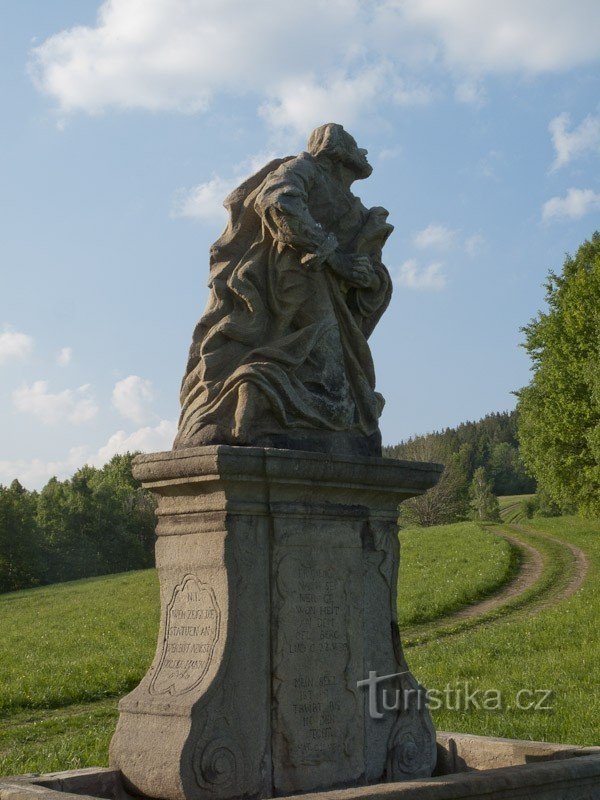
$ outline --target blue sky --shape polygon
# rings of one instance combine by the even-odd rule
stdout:
[[[83,0],[23,1],[3,5],[0,32],[2,123],[0,130],[1,261],[0,324],[0,483],[19,477],[28,487],[39,487],[52,475],[67,476],[85,462],[97,464],[126,449],[169,449],[178,416],[178,391],[191,334],[207,298],[208,249],[224,225],[223,198],[237,182],[272,156],[300,152],[312,127],[327,121],[342,122],[369,151],[375,173],[354,187],[367,205],[385,205],[395,228],[385,258],[395,282],[394,300],[371,340],[380,388],[387,401],[381,425],[385,443],[515,406],[512,391],[528,382],[528,364],[518,329],[542,306],[544,277],[599,226],[600,196],[600,4],[595,0],[347,0],[284,3],[265,0]]]

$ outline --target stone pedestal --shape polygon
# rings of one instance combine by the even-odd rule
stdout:
[[[402,654],[396,618],[396,591],[399,559],[397,529],[398,503],[435,485],[441,470],[440,466],[375,458],[337,457],[279,449],[210,446],[137,457],[133,474],[158,496],[156,561],[160,579],[161,621],[156,657],[140,685],[120,702],[120,719],[111,746],[111,765],[120,769],[129,788],[145,796],[170,800],[274,796],[429,776],[435,763],[435,735],[418,685],[408,670]],[[369,689],[357,684],[370,676],[389,676]],[[387,704],[396,697],[398,710],[383,711],[382,690],[387,689]]]

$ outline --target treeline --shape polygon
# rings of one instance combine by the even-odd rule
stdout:
[[[147,567],[153,564],[155,518],[152,496],[132,477],[131,464],[134,454],[116,455],[101,469],[86,466],[77,471],[72,478],[62,481],[52,478],[41,491],[28,491],[16,480],[8,487],[0,486],[0,593],[50,583]]]
[[[462,423],[456,427],[411,438],[394,446],[384,447],[384,453],[387,457],[403,459],[436,460],[445,463],[456,455],[465,472],[467,482],[471,481],[477,469],[483,467],[496,495],[511,495],[533,493],[536,487],[535,481],[526,471],[519,449],[517,434],[518,424],[516,411],[489,414],[479,421]]]
[[[397,445],[384,447],[384,455],[393,458],[443,462],[446,468],[437,486],[425,495],[408,501],[401,506],[401,520],[409,524],[431,525],[448,523],[468,518],[495,520],[499,518],[497,496],[533,493],[536,488],[535,480],[527,473],[520,455],[517,433],[518,425],[516,411],[489,414],[479,421],[462,423],[456,427],[413,437]]]

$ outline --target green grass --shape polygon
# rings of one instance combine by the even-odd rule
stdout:
[[[64,769],[106,764],[108,745],[117,719],[116,698],[137,684],[150,662],[155,646],[158,617],[158,586],[153,570],[74,582],[0,596],[0,774]],[[437,727],[483,734],[562,741],[580,744],[597,744],[597,687],[599,683],[600,645],[597,621],[600,617],[600,599],[597,588],[600,569],[600,523],[565,517],[527,521],[530,532],[517,534],[542,549],[547,560],[540,583],[499,617],[455,635],[406,648],[407,658],[418,679],[431,689],[462,688],[467,679],[473,688],[501,690],[505,706],[513,704],[518,688],[551,688],[554,692],[552,712],[452,710],[435,711]],[[400,588],[402,625],[431,620],[437,615],[445,615],[499,587],[510,574],[513,556],[507,543],[470,523],[433,529],[401,531],[402,559]],[[532,535],[538,529],[580,546],[590,557],[591,571],[583,588],[570,599],[529,616],[526,605],[560,589],[568,554],[557,544]]]
[[[50,708],[100,699],[124,693],[135,686],[151,662],[155,647],[159,619],[158,583],[153,569],[83,580],[0,595],[0,717],[25,709]]]
[[[503,698],[503,710],[439,710],[433,715],[438,728],[479,734],[593,745],[598,745],[598,687],[600,683],[600,594],[597,589],[600,570],[600,523],[572,517],[532,520],[527,526],[534,530],[544,531],[582,548],[590,560],[590,570],[584,586],[569,599],[530,615],[523,611],[514,617],[505,617],[490,625],[482,626],[453,637],[430,642],[425,646],[408,648],[407,657],[415,675],[428,687],[443,691],[447,684],[462,689],[468,680],[472,689],[499,690]],[[521,689],[548,689],[552,691],[552,711],[526,711],[515,708],[516,693]],[[552,566],[545,579],[552,583]]]
[[[401,555],[401,578],[399,584],[398,611],[401,630],[419,623],[424,623],[445,615],[492,594],[510,579],[518,566],[518,555],[505,540],[471,522],[423,529],[413,528],[400,531]]]
[[[0,775],[7,775],[31,772],[52,772],[106,764],[109,743],[115,728],[118,715],[116,698],[101,701],[68,706],[64,708],[21,711],[2,721],[0,728]]]
[[[508,523],[519,522],[526,520],[526,516],[522,506],[523,502],[528,499],[535,496],[532,494],[525,494],[521,495],[503,496],[498,497],[501,517],[503,521]]]
[[[488,624],[507,616],[514,615],[522,610],[544,602],[563,587],[568,579],[568,573],[572,563],[571,555],[560,542],[556,542],[530,534],[523,530],[505,527],[512,537],[520,541],[533,545],[542,555],[544,562],[540,578],[528,589],[481,615],[456,621],[448,620],[445,624],[443,615],[433,627],[425,625],[406,629],[402,639],[407,646],[419,645]]]

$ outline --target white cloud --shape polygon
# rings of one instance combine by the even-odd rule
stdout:
[[[446,278],[443,272],[443,264],[439,262],[434,262],[423,268],[419,268],[417,261],[413,259],[409,259],[401,265],[396,276],[396,283],[407,288],[419,290],[432,290],[436,291],[444,289],[447,283]]]
[[[273,129],[290,129],[299,135],[309,133],[311,129],[327,121],[334,120],[346,126],[353,126],[362,115],[373,113],[378,101],[383,95],[388,96],[389,83],[390,77],[386,66],[381,65],[366,68],[356,76],[337,74],[324,81],[317,81],[313,76],[293,78],[282,82],[275,92],[275,98],[261,105],[260,113]],[[404,104],[408,101],[408,94],[401,95],[399,86],[397,103]],[[422,99],[417,99],[417,103],[422,103]]]
[[[49,461],[44,461],[38,458],[30,460],[0,461],[0,483],[6,485],[16,478],[29,488],[40,488],[53,476],[63,479],[69,477],[79,468],[85,464],[101,467],[115,454],[135,451],[150,452],[170,449],[177,430],[176,422],[163,420],[153,427],[144,427],[130,434],[119,431],[109,437],[108,441],[95,452],[84,446],[72,447],[64,459]]]
[[[446,252],[459,246],[468,256],[473,257],[480,252],[485,243],[484,237],[479,233],[468,236],[463,239],[458,230],[450,228],[446,226],[437,224],[431,224],[413,235],[413,245],[421,250],[430,249]]]
[[[206,112],[215,96],[253,97],[270,125],[302,132],[331,118],[354,125],[391,104],[424,104],[432,100],[432,90],[416,80],[424,67],[436,69],[441,76],[454,75],[458,102],[480,103],[484,92],[480,80],[485,74],[503,72],[535,73],[568,69],[600,58],[600,4],[595,0],[579,0],[574,13],[572,0],[412,0],[331,0],[327,3],[315,0],[283,4],[277,0],[106,0],[100,5],[96,25],[72,27],[53,35],[32,50],[31,73],[38,88],[52,98],[64,114],[79,110],[94,114],[113,109],[139,109],[191,113]]]
[[[555,218],[565,218],[578,219],[596,209],[600,209],[600,193],[597,193],[591,189],[585,189],[569,188],[565,197],[561,197],[555,196],[543,204],[542,216],[545,221]]]
[[[152,382],[136,375],[132,375],[115,383],[112,394],[112,403],[120,414],[138,424],[145,422],[148,417],[148,406],[153,400]]]
[[[283,5],[275,0],[261,0],[251,3],[240,0],[106,0],[100,6],[96,26],[76,26],[52,36],[32,51],[32,74],[38,87],[56,100],[64,112],[79,110],[96,113],[112,108],[122,109],[133,108],[195,112],[206,110],[214,93],[273,95],[279,83],[305,72],[307,62],[316,71],[328,69],[360,51],[364,38],[359,22],[362,17],[361,3],[356,0],[332,0],[326,4],[315,0]]]
[[[147,452],[170,450],[177,431],[177,423],[163,419],[155,426],[143,427],[129,434],[122,430],[118,431],[111,436],[105,445],[101,447],[89,463],[95,466],[101,466],[116,454],[138,451]]]
[[[216,175],[208,181],[187,189],[180,189],[176,194],[172,216],[176,217],[200,219],[209,222],[223,222],[226,218],[226,212],[223,206],[223,202],[227,195],[235,188],[236,181],[224,179]]]
[[[222,223],[226,220],[227,216],[223,203],[227,196],[248,177],[260,169],[277,156],[271,151],[263,151],[251,156],[235,166],[233,175],[228,178],[223,178],[215,174],[210,180],[196,185],[190,188],[180,188],[175,194],[171,216],[175,217],[196,219],[211,223],[215,222]]]
[[[556,156],[552,166],[553,171],[567,164],[572,160],[591,151],[600,150],[600,116],[589,115],[576,127],[569,131],[571,122],[569,113],[563,112],[551,120],[549,127]]]
[[[72,357],[72,352],[73,352],[71,347],[63,347],[57,354],[56,359],[56,363],[60,366],[67,366],[70,364]]]
[[[30,460],[21,459],[12,461],[5,460],[0,462],[0,484],[9,485],[14,479],[18,479],[25,487],[32,489],[39,489],[52,477],[64,478],[70,475],[85,463],[85,457],[86,447],[71,448],[63,460],[47,461],[37,458]]]
[[[45,424],[52,425],[64,420],[76,424],[81,424],[89,421],[96,416],[98,409],[89,384],[83,385],[74,390],[66,389],[57,393],[48,392],[48,382],[41,380],[35,382],[30,386],[24,385],[12,392],[13,403],[19,412],[31,414]]]
[[[600,56],[600,38],[597,34],[600,23],[600,4],[595,0],[580,0],[575,4],[570,0],[465,0],[405,0],[401,3],[390,0],[385,5],[393,5],[407,22],[440,45],[443,59],[450,66],[469,74],[513,72],[537,73],[568,69],[597,60]]]
[[[25,359],[32,353],[34,341],[32,337],[24,333],[12,330],[9,326],[5,326],[4,331],[0,333],[0,365],[12,360],[20,361]]]
[[[426,249],[431,248],[441,250],[447,250],[455,244],[457,231],[442,225],[430,224],[425,228],[417,232],[413,237],[413,242],[416,247],[420,249]]]

